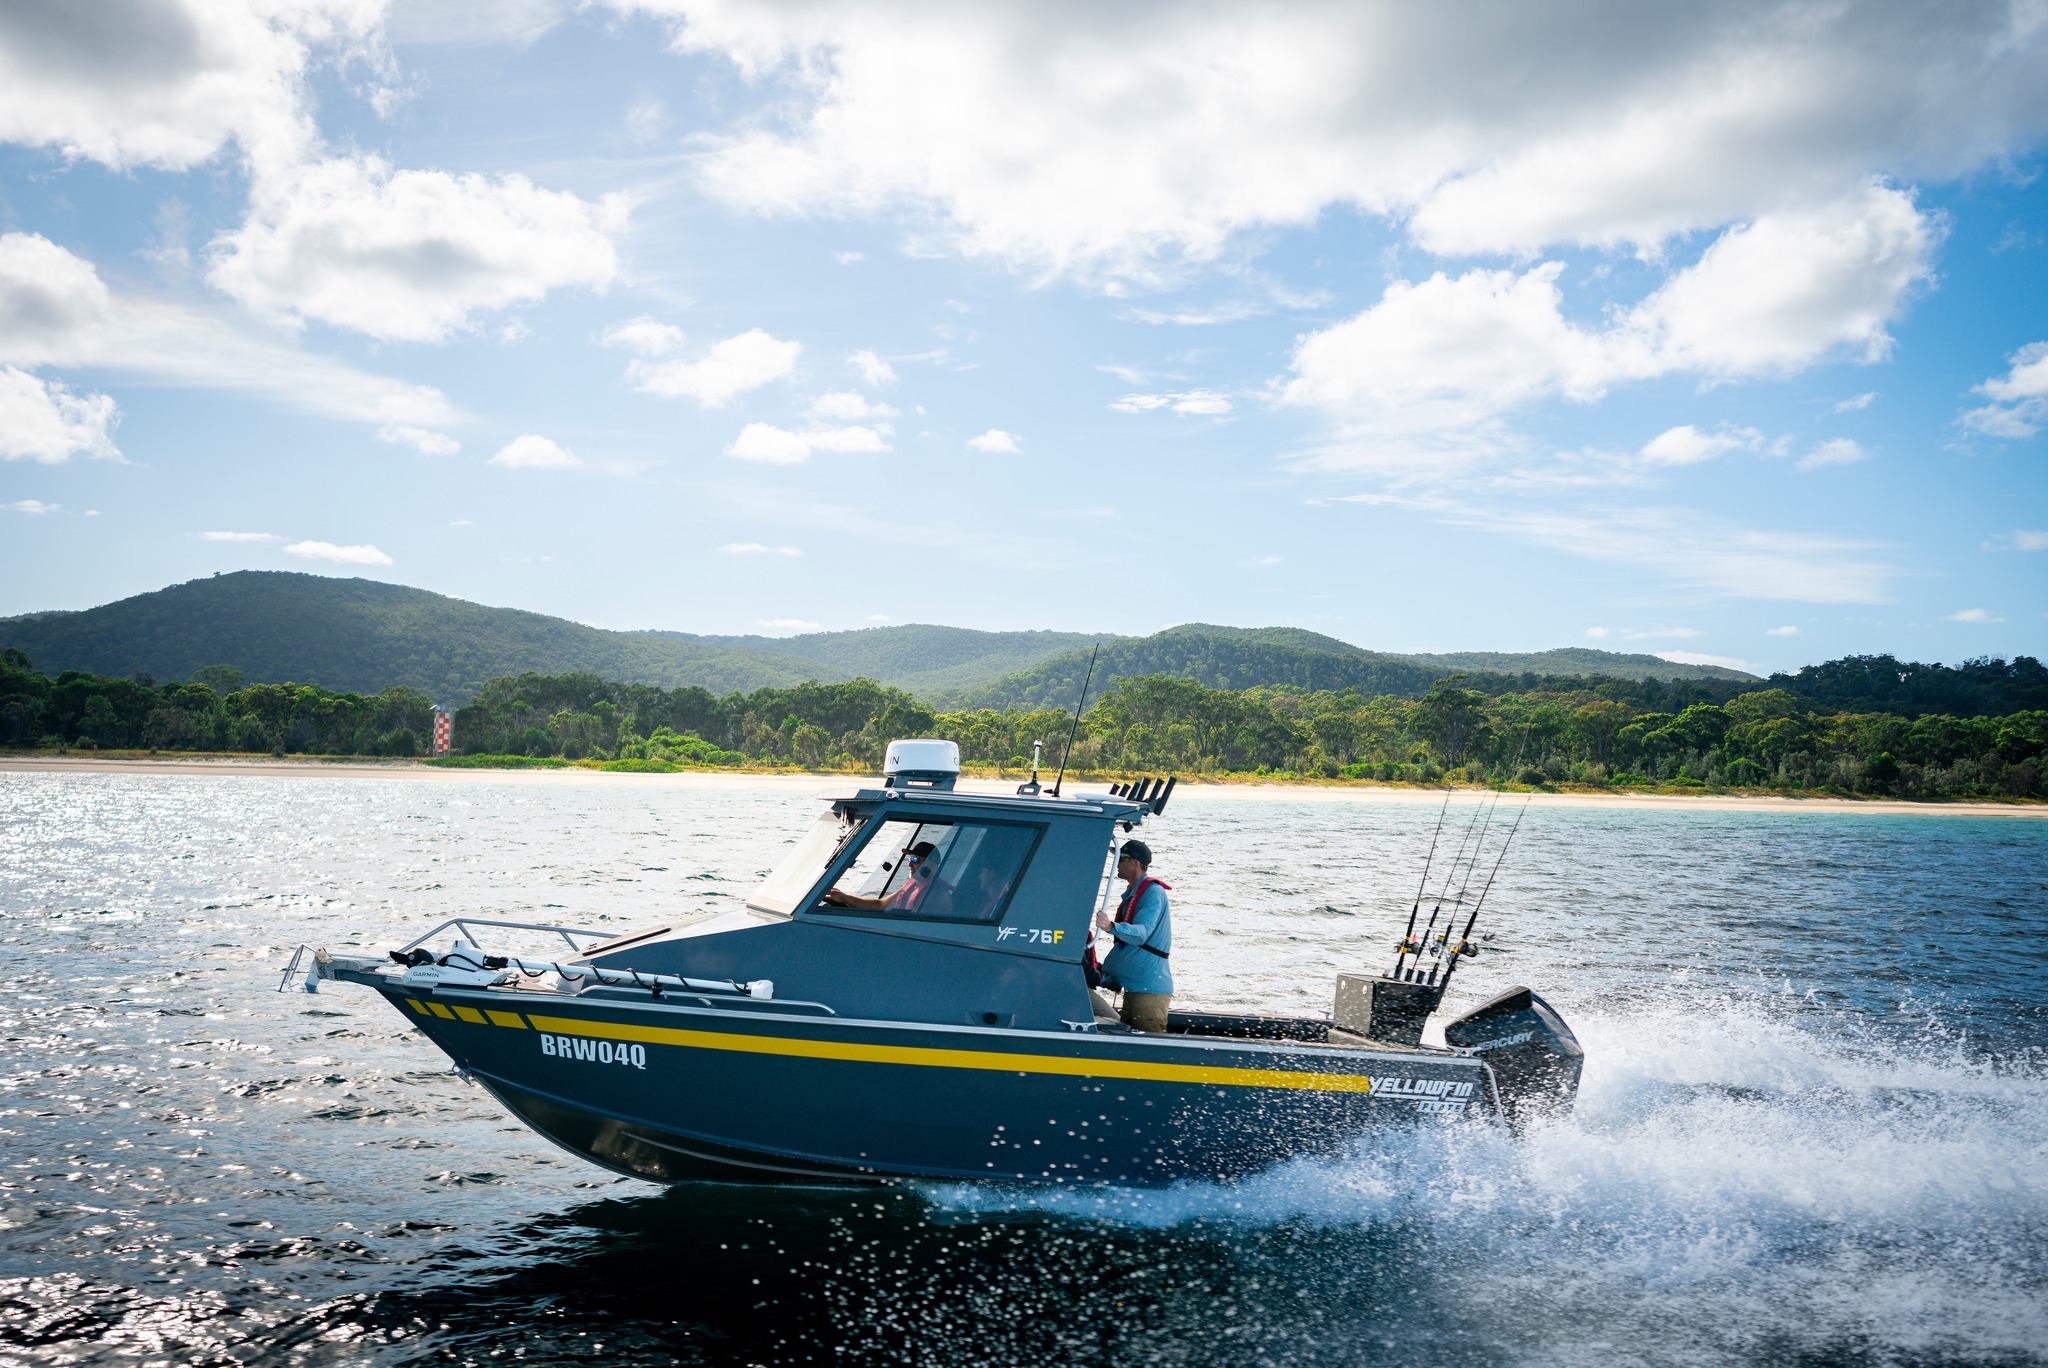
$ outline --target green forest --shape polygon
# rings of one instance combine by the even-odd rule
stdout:
[[[1073,765],[1086,774],[1162,772],[1433,784],[1448,781],[1524,786],[1858,794],[1916,798],[2042,798],[2048,734],[2048,670],[2029,656],[1944,667],[1864,655],[1751,682],[1489,674],[1441,678],[1417,697],[1280,685],[1221,690],[1166,673],[1122,678],[1091,704],[1075,736]],[[489,680],[454,717],[455,763],[581,763],[630,770],[763,766],[874,773],[890,739],[937,735],[957,741],[968,765],[1017,771],[1043,740],[1048,765],[1059,765],[1072,717],[1059,708],[981,708],[941,712],[901,691],[864,679],[726,693],[611,682],[592,674],[524,674]],[[15,749],[119,750],[342,756],[420,756],[430,748],[431,700],[407,686],[354,694],[306,684],[247,684],[231,666],[205,667],[183,682],[65,672],[51,679],[12,649],[0,652],[0,743]]]

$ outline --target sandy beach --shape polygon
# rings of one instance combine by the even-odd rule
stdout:
[[[234,758],[94,757],[74,756],[0,756],[0,774],[66,774],[302,778],[364,778],[403,781],[515,784],[836,789],[865,782],[850,775],[685,771],[669,774],[612,773],[580,768],[517,770],[440,767],[409,761]],[[1531,801],[1538,806],[1800,813],[1843,813],[2048,819],[2048,804],[1975,802],[1944,803],[1735,795],[1674,795],[1627,793],[1535,793]],[[1441,801],[1442,790],[1369,784],[1209,783],[1183,780],[1180,795],[1256,801],[1429,804]],[[991,793],[1012,792],[1015,781],[969,778],[961,782],[962,789]],[[1101,787],[1097,782],[1068,780],[1074,792]]]

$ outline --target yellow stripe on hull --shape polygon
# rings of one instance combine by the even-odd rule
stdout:
[[[1228,1086],[1370,1093],[1372,1082],[1366,1075],[1163,1063],[1114,1059],[1085,1059],[1037,1054],[867,1044],[733,1034],[662,1027],[638,1026],[529,1015],[532,1028],[545,1032],[691,1048],[871,1063]]]

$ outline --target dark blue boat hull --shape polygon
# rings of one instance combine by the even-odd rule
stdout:
[[[1428,1052],[1354,1050],[1297,1042],[952,1027],[471,989],[412,990],[364,978],[522,1121],[559,1145],[613,1170],[656,1181],[837,1182],[915,1178],[1145,1186],[1241,1176],[1293,1155],[1327,1152],[1373,1127],[1496,1110],[1487,1069],[1478,1059]]]

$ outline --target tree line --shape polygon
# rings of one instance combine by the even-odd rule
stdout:
[[[1441,678],[1421,697],[1284,687],[1218,689],[1166,674],[1121,679],[1088,709],[1075,735],[1072,765],[1093,772],[1269,775],[1423,783],[1446,781],[1557,786],[1766,789],[1931,798],[2043,796],[2048,709],[1923,711],[1924,699],[2033,702],[2039,662],[1976,662],[1879,697],[1867,686],[1901,674],[1866,657],[1815,668],[1822,698],[1797,690],[1801,676],[1775,676],[1768,687],[1713,681],[1522,678]],[[1062,763],[1072,714],[1053,708],[937,711],[908,694],[864,679],[715,695],[703,688],[623,684],[590,674],[525,674],[490,680],[452,719],[459,755],[531,757],[643,770],[755,764],[875,772],[890,740],[917,735],[954,739],[968,764],[1021,770],[1040,741],[1049,767]],[[231,667],[208,667],[186,682],[110,678],[70,670],[50,680],[13,650],[0,652],[0,742],[9,746],[385,756],[417,756],[429,750],[432,701],[409,687],[357,695],[300,684],[246,684]],[[1843,709],[1826,693],[1846,687],[1867,703]]]

